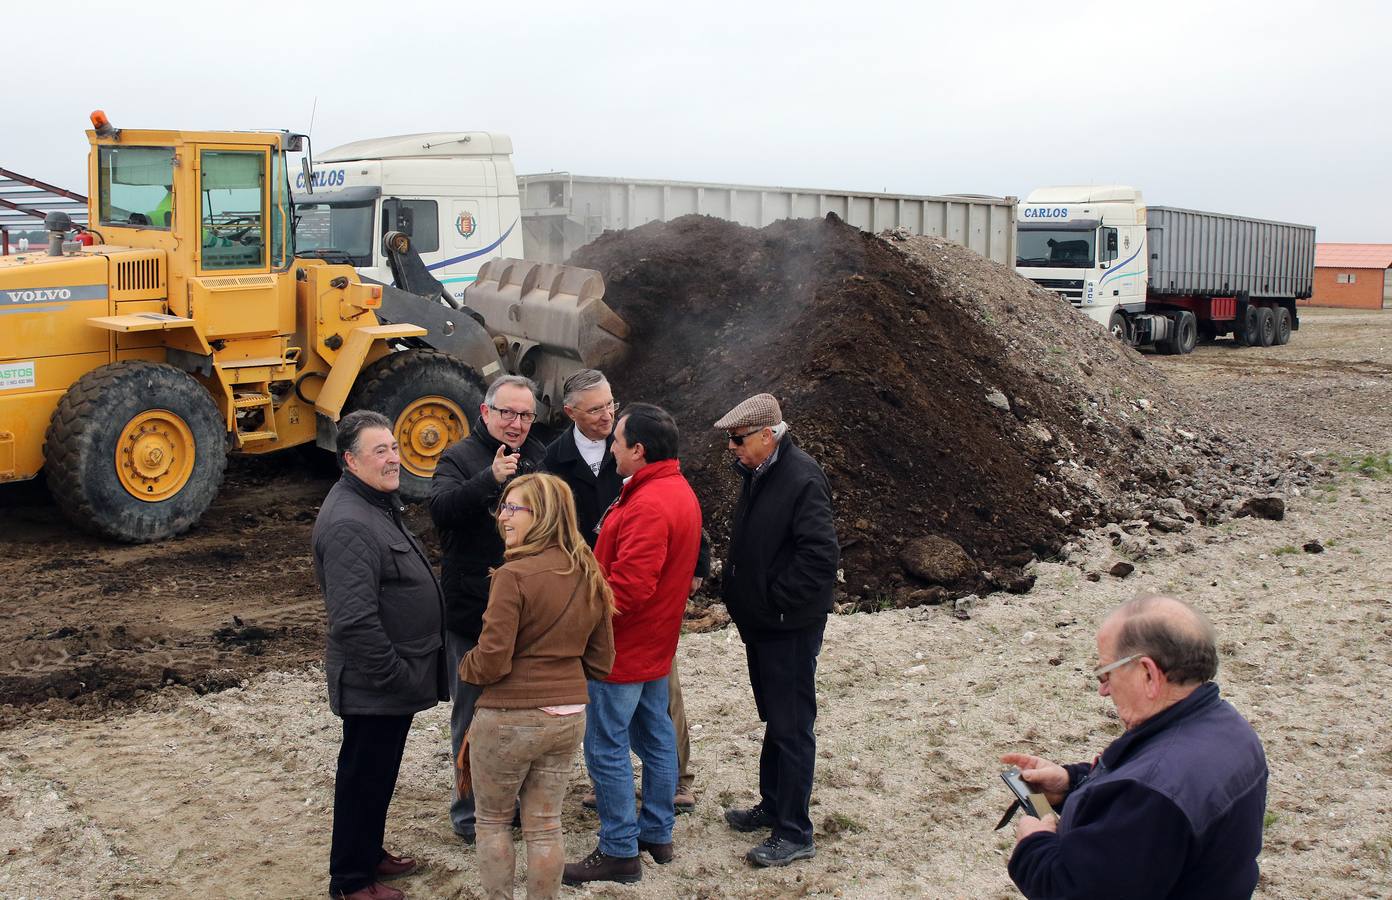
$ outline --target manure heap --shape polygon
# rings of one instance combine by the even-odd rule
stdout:
[[[1183,530],[1192,522],[1224,519],[1257,484],[1264,490],[1292,473],[1241,437],[1223,434],[1198,410],[1185,408],[1161,372],[1066,304],[1000,265],[942,239],[864,233],[836,219],[782,221],[758,230],[710,217],[689,216],[601,236],[569,261],[603,273],[607,302],[631,325],[631,356],[610,376],[617,398],[657,403],[673,413],[682,429],[682,466],[697,493],[717,551],[723,553],[738,487],[723,438],[710,424],[745,396],[766,390],[778,397],[795,441],[823,465],[832,485],[844,569],[843,600],[859,608],[917,605],[972,591],[1028,590],[1033,579],[1023,571],[1032,559],[1055,557],[1075,533],[1100,524],[1133,520],[1152,530]]]

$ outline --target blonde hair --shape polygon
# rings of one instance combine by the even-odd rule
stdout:
[[[504,492],[504,501],[518,501],[532,510],[533,522],[522,542],[505,550],[504,559],[511,560],[536,554],[557,546],[569,557],[571,564],[564,574],[579,571],[587,585],[591,596],[603,604],[612,613],[616,612],[612,590],[605,579],[599,563],[578,530],[575,506],[571,490],[564,480],[551,474],[533,473],[520,476],[508,484]],[[502,523],[500,519],[497,526],[502,535]]]

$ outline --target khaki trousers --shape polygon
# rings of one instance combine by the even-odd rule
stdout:
[[[506,709],[476,708],[469,734],[477,833],[478,862],[483,890],[489,899],[513,897],[516,856],[510,827],[520,795],[520,813],[527,854],[527,896],[531,898],[558,898],[565,859],[561,820],[562,802],[571,776],[573,756],[584,735],[586,716],[583,712],[567,716],[552,716],[538,709]]]

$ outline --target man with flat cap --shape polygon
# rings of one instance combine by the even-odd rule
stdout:
[[[828,614],[832,609],[839,555],[828,479],[816,461],[794,444],[776,398],[764,392],[743,401],[713,425],[724,431],[742,483],[723,572],[723,598],[745,645],[751,687],[760,719],[766,723],[759,770],[760,802],[751,808],[726,810],[726,821],[740,832],[770,831],[768,838],[748,851],[747,860],[758,866],[781,866],[816,855],[809,809],[815,762],[816,666]]]

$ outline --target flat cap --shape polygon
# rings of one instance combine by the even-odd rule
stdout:
[[[713,428],[727,430],[748,427],[771,427],[779,424],[782,420],[781,409],[775,397],[768,393],[760,393],[741,402],[713,424]]]

